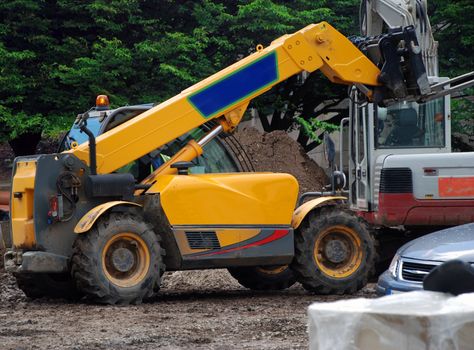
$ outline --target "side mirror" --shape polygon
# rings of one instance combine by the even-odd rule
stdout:
[[[324,155],[326,160],[329,164],[331,168],[334,162],[335,156],[335,145],[328,132],[325,132],[323,138]]]
[[[332,183],[334,187],[333,190],[338,191],[342,190],[345,188],[346,184],[346,177],[343,171],[334,171],[332,174]]]

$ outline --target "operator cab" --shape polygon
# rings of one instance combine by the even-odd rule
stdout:
[[[206,144],[204,154],[193,161],[195,166],[189,169],[191,173],[214,173],[231,172],[252,171],[251,163],[240,159],[248,160],[238,141],[230,136],[231,140],[217,138]],[[160,148],[132,162],[117,170],[117,172],[124,173],[128,172],[133,174],[136,179],[140,181],[185,146],[190,139],[198,139],[209,130],[211,126],[203,125],[183,135]],[[153,107],[153,103],[120,107],[112,110],[107,106],[99,103],[88,111],[87,126],[96,137],[132,119]],[[88,141],[88,136],[80,130],[77,118],[71,128],[63,137],[58,148],[58,153],[70,149]],[[100,97],[106,95],[98,95],[97,102]]]
[[[446,121],[444,105],[444,98],[440,98],[423,104],[419,104],[415,102],[408,102],[398,103],[387,108],[378,107],[375,109],[374,142],[376,149],[427,147],[444,148],[446,143]]]

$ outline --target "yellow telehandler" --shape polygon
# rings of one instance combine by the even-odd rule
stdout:
[[[374,240],[361,219],[339,206],[346,198],[335,195],[313,199],[297,207],[298,183],[292,175],[269,173],[230,173],[194,174],[189,172],[193,160],[202,154],[203,146],[222,132],[231,133],[239,123],[251,99],[267,91],[280,82],[304,71],[313,72],[319,70],[334,83],[354,85],[367,100],[383,105],[402,100],[416,100],[431,93],[413,26],[407,27],[378,37],[349,40],[330,25],[323,22],[310,25],[293,34],[281,36],[264,49],[260,44],[254,53],[156,106],[96,137],[88,127],[88,113],[82,114],[77,122],[89,140],[62,153],[19,157],[15,160],[11,193],[11,232],[12,246],[5,255],[5,268],[14,274],[20,287],[29,296],[83,296],[99,303],[138,303],[158,292],[163,271],[217,268],[227,268],[244,286],[255,289],[282,289],[299,280],[307,290],[322,293],[351,293],[364,286],[373,268],[375,253]],[[138,184],[132,174],[116,172],[122,167],[144,156],[197,127],[212,124],[212,129],[197,141],[193,140]]]

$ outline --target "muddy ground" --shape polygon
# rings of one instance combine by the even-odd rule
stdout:
[[[135,306],[106,306],[50,299],[30,300],[17,288],[13,277],[0,269],[0,349],[72,349],[76,350],[117,349],[306,349],[308,345],[306,311],[311,302],[336,300],[342,298],[334,296],[323,297],[309,294],[298,283],[287,291],[277,292],[253,292],[242,287],[224,270],[178,272],[165,274],[160,295],[150,302]],[[326,181],[323,170],[304,154],[300,146],[282,131],[277,131],[264,135],[252,128],[238,132],[236,136],[248,153],[256,171],[287,172],[293,174],[300,182],[300,192],[320,190]],[[8,179],[11,169],[12,154],[7,145],[0,146],[0,179]],[[374,297],[373,285],[369,285],[355,296]]]
[[[187,272],[178,277],[167,276],[159,296],[150,302],[135,306],[105,306],[44,299],[33,301],[28,299],[17,289],[13,277],[0,273],[0,350],[53,349],[93,350],[100,349],[189,349],[306,349],[308,345],[306,311],[311,302],[336,300],[336,296],[322,297],[309,294],[299,284],[284,292],[253,292],[240,287],[225,270]],[[374,297],[373,285],[369,285],[356,296]]]

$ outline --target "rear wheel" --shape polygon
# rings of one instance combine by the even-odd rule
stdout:
[[[365,286],[374,268],[375,254],[375,241],[362,220],[350,212],[336,207],[325,207],[317,211],[310,213],[295,234],[295,259],[291,265],[305,289],[321,294],[348,294],[353,293]]]
[[[72,274],[79,289],[85,293],[87,298],[96,302],[111,304],[121,304],[140,303],[144,299],[151,297],[158,291],[162,275],[165,269],[162,259],[164,252],[159,243],[160,239],[146,223],[139,217],[126,213],[112,213],[100,219],[94,227],[87,233],[79,236],[74,243],[72,261]]]
[[[68,274],[50,274],[44,273],[28,274],[23,273],[15,275],[18,287],[22,290],[27,297],[34,299],[45,297],[48,298],[57,298],[75,300],[80,299],[83,295],[75,286],[74,282]]]
[[[288,265],[283,265],[279,266],[244,267],[234,267],[228,269],[231,275],[244,287],[255,290],[280,290],[288,288],[296,282],[296,277],[293,271],[289,267]]]

